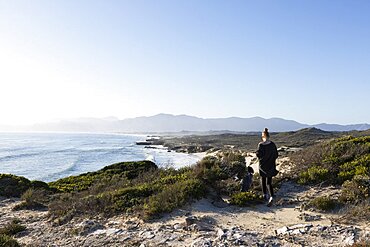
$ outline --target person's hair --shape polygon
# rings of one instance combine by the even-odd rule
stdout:
[[[264,128],[264,131],[262,133],[265,137],[269,138],[270,136],[269,131],[268,133],[268,128]]]

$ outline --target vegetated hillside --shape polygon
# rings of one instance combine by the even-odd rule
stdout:
[[[62,224],[77,216],[96,215],[101,214],[109,216],[122,213],[130,213],[148,219],[159,216],[163,213],[169,212],[184,205],[207,195],[210,190],[225,193],[230,196],[239,191],[239,183],[234,180],[235,175],[242,177],[246,169],[244,156],[236,153],[226,153],[218,157],[208,157],[193,166],[177,170],[168,168],[159,168],[153,163],[149,161],[117,163],[106,167],[98,171],[65,178],[46,184],[42,187],[33,187],[31,182],[25,178],[12,175],[0,177],[0,191],[5,191],[18,185],[22,191],[24,202],[15,208],[17,210],[48,207],[51,218],[57,223]],[[252,201],[257,201],[261,198],[252,192],[246,196]],[[15,196],[3,193],[2,196]]]
[[[332,184],[341,186],[341,194],[339,198],[318,198],[311,204],[317,207],[332,208],[342,205],[350,206],[346,217],[353,220],[358,219],[362,219],[370,221],[370,135],[356,137],[348,136],[339,138],[314,145],[292,155],[291,159],[296,166],[292,170],[291,177],[297,179],[298,183],[304,184],[315,185],[319,184],[326,185]]]
[[[282,145],[294,147],[303,147],[311,145],[320,141],[341,136],[345,134],[344,133],[338,132],[334,132],[324,131],[320,129],[315,128],[311,127],[313,128],[307,128],[296,131],[276,133],[277,134],[272,134],[272,137],[278,145]]]
[[[196,135],[179,137],[164,137],[160,140],[170,149],[185,152],[201,152],[214,149],[227,149],[231,148],[249,151],[252,151],[256,149],[258,144],[261,140],[261,133],[235,134],[227,133],[229,134],[210,135],[200,136]],[[341,136],[348,133],[338,132],[329,132],[314,128],[306,128],[296,131],[276,133],[271,133],[271,138],[278,146],[301,147],[305,147],[320,141]]]

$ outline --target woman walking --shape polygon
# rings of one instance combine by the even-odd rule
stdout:
[[[268,202],[267,206],[271,206],[273,202],[274,198],[272,183],[272,177],[276,176],[279,173],[276,169],[276,160],[278,156],[278,152],[276,146],[273,142],[269,140],[270,135],[266,127],[262,133],[262,141],[258,145],[258,149],[256,153],[259,160],[259,172],[261,177],[262,187],[264,198]]]

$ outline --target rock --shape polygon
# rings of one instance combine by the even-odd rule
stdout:
[[[176,230],[181,230],[185,227],[184,226],[178,223],[176,224],[172,227]]]
[[[122,233],[123,231],[122,229],[110,228],[106,230],[106,234],[109,235],[113,235]]]
[[[212,247],[213,245],[212,246],[212,241],[209,239],[199,238],[192,242],[191,247]]]
[[[217,230],[217,235],[220,240],[222,240],[226,238],[226,235],[223,229],[219,228]]]
[[[289,232],[289,228],[285,226],[276,230],[275,231],[276,235],[278,235],[282,234],[282,235],[290,233]]]
[[[87,220],[82,222],[78,224],[77,225],[77,230],[80,234],[81,235],[86,235],[90,233],[99,229],[103,229],[105,227],[99,223],[99,222],[91,220]]]
[[[190,217],[186,217],[185,220],[186,226],[189,226],[195,224],[197,221],[198,220],[197,217],[193,216],[188,216]]]
[[[153,232],[149,231],[145,231],[141,233],[140,236],[145,239],[151,239],[155,237],[155,234]]]
[[[188,230],[195,231],[213,231],[213,225],[205,223],[206,222],[198,222],[194,224],[193,224],[188,227]]]
[[[314,226],[311,224],[298,224],[296,225],[290,226],[289,229],[293,229],[306,228],[310,228]]]
[[[315,221],[320,220],[322,216],[320,215],[311,215],[304,213],[303,213],[299,215],[298,218],[305,221]]]
[[[347,246],[352,246],[355,242],[355,235],[353,234],[349,235],[351,236],[345,237],[344,238],[343,243]]]

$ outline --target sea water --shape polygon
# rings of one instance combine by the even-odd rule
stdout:
[[[195,163],[200,159],[199,155],[170,152],[163,148],[150,149],[136,145],[136,141],[145,141],[146,135],[95,134],[87,134],[45,133],[0,133],[0,173],[8,173],[26,177],[31,180],[52,181],[65,177],[79,174],[91,171],[95,171],[113,163],[125,161],[136,161],[149,159],[153,161],[159,166],[170,166],[177,168],[188,166]]]

